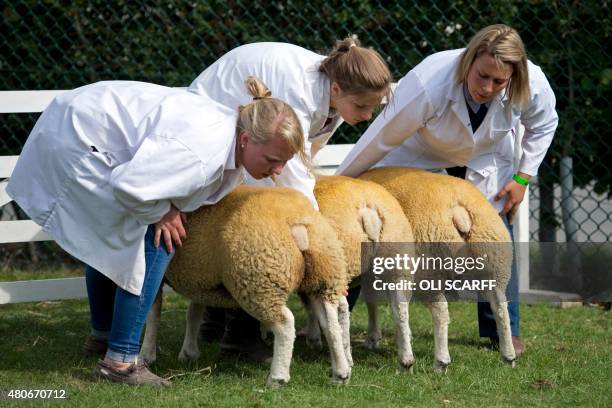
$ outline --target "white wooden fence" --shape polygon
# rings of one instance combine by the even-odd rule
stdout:
[[[76,278],[50,279],[10,282],[0,282],[0,304],[50,300],[81,298],[86,297],[84,278]],[[45,109],[54,97],[66,91],[57,90],[53,91],[0,91],[0,114],[13,113],[33,113],[40,112]],[[24,242],[45,241],[50,239],[35,222],[28,220],[18,221],[0,221],[0,244]],[[331,174],[349,152],[353,145],[344,145],[327,145],[318,153],[314,161],[316,165],[320,167],[321,172]],[[529,199],[528,194],[520,208],[515,225],[515,238],[517,242],[529,242],[529,211],[528,207]],[[521,293],[529,291],[529,254],[523,250],[518,253],[519,281]],[[18,156],[0,156],[0,180],[9,178],[17,160]],[[0,208],[12,201],[6,192],[7,181],[0,181]]]

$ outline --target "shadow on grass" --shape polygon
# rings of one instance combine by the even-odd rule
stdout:
[[[449,337],[449,348],[453,345],[459,345],[471,347],[482,348],[490,348],[490,343],[489,338],[478,337],[475,333],[474,337],[463,336],[455,337]]]

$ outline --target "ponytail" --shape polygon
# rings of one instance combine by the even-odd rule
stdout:
[[[345,93],[356,95],[379,93],[389,97],[392,76],[387,65],[381,56],[374,50],[362,47],[357,39],[349,37],[337,42],[334,48],[320,64],[319,71],[325,74],[331,82],[336,82]]]

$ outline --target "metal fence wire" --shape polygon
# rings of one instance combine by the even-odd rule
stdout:
[[[542,67],[555,91],[560,122],[553,144],[531,189],[531,231],[533,240],[609,241],[612,234],[611,173],[612,152],[608,121],[612,117],[611,106],[612,68],[610,64],[610,14],[608,1],[578,1],[504,0],[467,2],[462,0],[412,1],[299,1],[247,1],[243,0],[201,1],[159,0],[149,1],[99,0],[8,0],[0,4],[0,90],[69,89],[100,80],[123,79],[146,81],[171,86],[186,86],[207,66],[227,51],[241,44],[259,41],[291,42],[320,53],[327,53],[336,39],[351,35],[360,39],[363,45],[373,47],[385,57],[396,78],[400,78],[424,57],[440,50],[463,47],[478,29],[494,23],[505,23],[517,29],[524,40],[531,60]],[[0,155],[18,154],[38,115],[4,114],[0,116]],[[354,142],[368,125],[343,126],[331,143]]]

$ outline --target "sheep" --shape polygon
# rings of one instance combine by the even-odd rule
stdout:
[[[189,215],[187,222],[188,238],[177,251],[165,275],[166,280],[175,291],[192,300],[187,312],[186,336],[178,358],[191,360],[199,357],[197,342],[198,331],[205,306],[233,308],[241,307],[274,333],[273,357],[266,385],[277,386],[287,383],[290,378],[289,370],[295,336],[294,318],[286,303],[289,295],[297,290],[307,295],[314,307],[329,345],[332,361],[332,383],[347,383],[350,377],[352,362],[348,337],[349,320],[348,306],[342,294],[347,286],[345,256],[334,230],[301,193],[285,188],[250,186],[242,185],[215,205],[204,207]],[[155,359],[155,343],[161,303],[157,302],[148,320],[141,356],[150,362]]]
[[[335,229],[345,251],[349,280],[358,281],[362,273],[368,273],[367,268],[374,256],[384,256],[387,251],[392,250],[390,242],[413,242],[412,230],[397,200],[380,185],[367,181],[341,176],[317,177],[314,193],[321,212]],[[388,291],[390,305],[396,326],[396,340],[398,351],[399,369],[405,371],[412,372],[414,361],[410,338],[410,331],[408,323],[408,304],[405,297],[407,293],[396,291]],[[368,311],[370,316],[366,346],[370,348],[376,348],[381,337],[380,330],[376,323],[377,304],[368,302]],[[319,337],[316,323],[311,317],[307,331],[312,343],[317,343],[311,339]],[[410,275],[395,274],[394,279],[410,279]],[[363,249],[372,251],[366,254],[361,253]],[[361,242],[370,242],[370,245],[362,246]],[[388,243],[377,248],[376,243]]]
[[[511,237],[500,216],[479,190],[469,182],[457,178],[410,168],[375,168],[358,177],[363,180],[373,181],[385,187],[399,202],[412,228],[417,243],[449,243],[454,242],[471,244],[463,251],[468,251],[474,257],[483,255],[488,258],[485,274],[496,280],[497,286],[492,290],[484,291],[484,296],[490,303],[495,316],[500,343],[499,348],[502,360],[513,367],[516,357],[511,338],[510,325],[505,292],[510,276],[512,257]],[[444,292],[431,292],[428,304],[434,320],[434,339],[435,347],[434,370],[444,372],[450,361],[448,350],[448,308]],[[425,271],[420,278],[426,278],[430,272]],[[414,279],[419,279],[418,272]],[[490,243],[503,243],[498,245]]]

